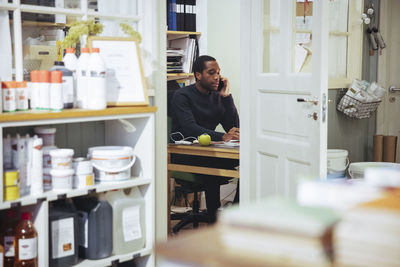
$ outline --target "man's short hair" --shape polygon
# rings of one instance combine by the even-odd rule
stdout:
[[[198,57],[193,64],[193,66],[192,68],[194,76],[196,77],[195,73],[197,72],[202,73],[205,67],[205,65],[204,63],[208,61],[215,61],[217,60],[213,57],[207,55],[203,55],[199,57]]]

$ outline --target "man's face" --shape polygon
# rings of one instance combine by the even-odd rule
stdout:
[[[204,69],[201,73],[197,72],[196,73],[196,77],[201,86],[205,89],[209,91],[217,91],[220,78],[220,69],[218,63],[215,61],[207,61],[203,63],[205,67]]]

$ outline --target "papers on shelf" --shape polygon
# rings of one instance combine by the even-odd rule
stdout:
[[[213,145],[223,147],[239,147],[240,145],[240,141],[238,140],[231,140],[227,142],[222,141],[216,142],[212,142]]]

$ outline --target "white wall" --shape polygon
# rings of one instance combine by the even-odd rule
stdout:
[[[212,0],[207,2],[207,45],[208,55],[215,57],[221,69],[221,74],[229,80],[232,93],[236,105],[239,110],[240,69],[240,0]]]

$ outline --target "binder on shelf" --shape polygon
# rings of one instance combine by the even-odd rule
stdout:
[[[177,31],[184,31],[185,29],[185,0],[176,0],[176,17]]]
[[[189,31],[194,32],[196,31],[196,0],[185,0],[185,31]]]
[[[176,10],[176,0],[167,0],[167,10],[168,12],[167,17],[168,21],[167,22],[168,26],[168,30],[175,31],[177,30]]]

